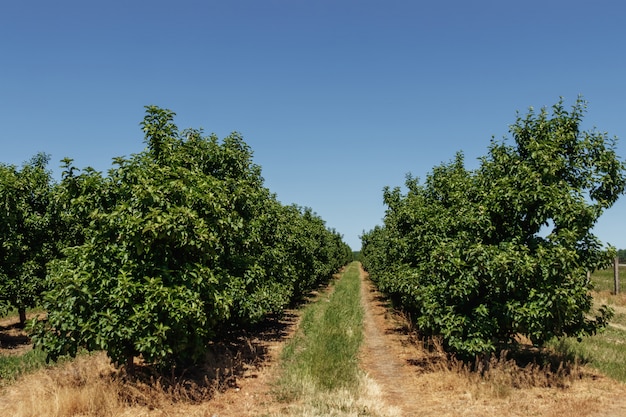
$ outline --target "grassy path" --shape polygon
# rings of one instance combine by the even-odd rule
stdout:
[[[362,371],[359,362],[363,338],[363,306],[361,300],[361,288],[360,265],[354,261],[346,269],[331,291],[324,295],[316,302],[306,307],[302,314],[299,330],[291,341],[285,346],[282,356],[282,372],[277,385],[278,399],[287,405],[281,414],[270,414],[274,416],[370,416],[374,417],[393,416],[398,415],[386,409],[379,391]]]
[[[359,296],[358,266],[351,264],[337,283],[334,289],[317,302],[308,306],[303,313],[300,325],[300,331],[292,341],[285,348],[282,354],[285,372],[282,383],[297,395],[297,391],[306,390],[309,385],[319,390],[347,389],[352,391],[358,384],[358,354],[362,338],[362,324],[363,316]]]

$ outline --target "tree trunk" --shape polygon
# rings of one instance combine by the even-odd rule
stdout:
[[[133,354],[129,354],[127,355],[126,372],[129,376],[134,377],[135,375],[134,356]]]
[[[25,327],[26,321],[26,309],[22,307],[21,306],[18,310],[20,323],[20,327]]]

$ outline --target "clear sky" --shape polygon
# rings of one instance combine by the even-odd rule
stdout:
[[[254,151],[254,161],[262,167],[266,185],[284,203],[311,207],[357,251],[362,233],[382,223],[385,208],[382,202],[383,186],[402,186],[407,172],[422,178],[435,166],[452,159],[457,151],[464,151],[468,168],[477,167],[476,158],[486,154],[491,137],[506,137],[518,111],[553,105],[562,95],[568,108],[581,93],[589,104],[584,126],[619,137],[618,154],[626,157],[626,4],[623,0],[431,1],[407,0],[253,0],[209,1],[113,0],[103,1],[31,0],[1,2],[0,12],[0,162],[19,165],[41,150],[50,154],[57,178],[60,158],[72,157],[78,167],[90,166],[106,172],[113,157],[140,152],[144,146],[140,127],[145,105],[153,104],[175,111],[179,128],[202,128],[221,137],[238,130]],[[604,241],[626,249],[626,195],[597,223],[596,234]]]

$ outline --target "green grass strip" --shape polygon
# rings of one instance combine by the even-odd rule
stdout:
[[[21,355],[0,356],[0,386],[8,384],[16,380],[20,375],[32,372],[36,370],[47,366],[45,361],[46,357],[45,353],[39,349],[32,349]]]
[[[360,301],[360,283],[358,263],[353,262],[347,268],[340,279],[335,283],[334,290],[323,296],[316,302],[304,307],[299,330],[292,340],[285,346],[282,356],[283,372],[278,384],[281,397],[285,400],[291,400],[311,391],[332,391],[340,389],[351,391],[358,388],[360,374],[358,360],[359,351],[363,337],[362,327],[363,323],[363,311]]]
[[[597,291],[605,291],[614,292],[614,271],[612,266],[611,268],[594,271],[592,274],[592,280],[594,284],[594,289]],[[620,292],[626,291],[626,267],[620,265],[619,269],[620,287]]]
[[[594,336],[584,337],[580,343],[574,338],[568,338],[558,341],[554,341],[551,343],[559,352],[568,354],[595,368],[613,379],[626,383],[626,346],[624,342],[626,339],[626,331],[609,327],[606,330]]]

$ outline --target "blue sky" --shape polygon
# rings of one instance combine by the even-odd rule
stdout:
[[[464,151],[468,168],[477,167],[476,158],[486,154],[491,137],[504,138],[518,111],[553,105],[562,96],[569,107],[581,93],[590,104],[584,125],[620,138],[618,154],[626,157],[626,24],[626,3],[620,0],[440,1],[255,0],[229,1],[31,1],[2,2],[0,11],[0,162],[20,165],[38,151],[50,152],[56,175],[60,159],[69,155],[77,166],[107,171],[113,157],[139,152],[144,146],[140,127],[145,105],[153,104],[176,111],[179,128],[201,127],[222,137],[233,131],[241,132],[262,168],[266,184],[285,203],[311,207],[355,249],[360,247],[359,235],[383,221],[382,187],[403,185],[406,173],[423,178],[435,166],[452,159],[457,151]],[[598,223],[595,233],[604,241],[626,249],[626,200],[624,196]]]

